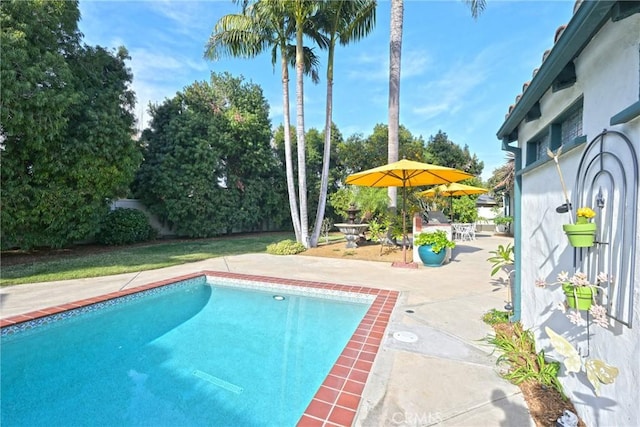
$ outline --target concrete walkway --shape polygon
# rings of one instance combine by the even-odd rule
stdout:
[[[507,296],[505,281],[490,277],[489,251],[512,240],[507,237],[479,234],[475,241],[459,243],[452,253],[452,262],[439,268],[422,267],[418,269],[393,268],[387,263],[300,256],[273,256],[265,254],[253,254],[218,258],[164,269],[97,278],[32,284],[1,288],[0,293],[0,314],[1,318],[203,270],[215,270],[391,289],[401,291],[401,296],[390,321],[384,341],[369,377],[355,422],[356,426],[534,426],[519,389],[498,376],[492,348],[479,341],[493,330],[481,321],[482,314],[493,308],[503,310]],[[404,342],[393,337],[396,332],[402,337],[411,333],[419,338],[414,342]]]

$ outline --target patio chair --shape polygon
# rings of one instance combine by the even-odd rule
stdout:
[[[459,223],[453,223],[451,224],[452,228],[452,240],[462,240],[463,228],[463,224]]]
[[[469,240],[467,241],[475,240],[475,224],[473,223],[468,223],[464,224],[459,224],[460,241],[461,240],[462,241]]]

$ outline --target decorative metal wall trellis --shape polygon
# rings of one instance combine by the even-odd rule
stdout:
[[[578,167],[576,183],[572,201],[575,208],[588,206],[595,210],[597,227],[596,244],[590,248],[576,248],[574,254],[574,268],[584,272],[593,278],[601,271],[613,276],[613,282],[604,290],[603,303],[607,308],[609,315],[617,321],[631,328],[633,315],[634,278],[636,255],[635,243],[637,227],[639,172],[637,155],[633,144],[623,133],[605,129],[587,145]]]

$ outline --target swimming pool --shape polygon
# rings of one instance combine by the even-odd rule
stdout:
[[[56,322],[49,322],[44,318],[3,329],[2,425],[9,425],[20,416],[27,416],[15,424],[39,424],[144,425],[293,425],[299,421],[324,419],[347,424],[353,419],[359,398],[397,294],[373,289],[291,281],[281,285],[281,279],[260,278],[208,272],[209,285],[204,275],[196,275],[180,285],[153,287],[152,303],[141,302],[140,294],[131,294],[128,301],[108,299],[100,310],[87,309],[81,317],[63,311]],[[283,325],[278,330],[264,330],[265,325]],[[32,355],[49,355],[43,362]],[[274,299],[274,295],[284,295],[284,301]],[[32,329],[34,323],[48,323]],[[29,343],[37,335],[41,341]],[[137,307],[134,316],[130,312],[131,307]],[[131,337],[123,341],[124,331]],[[46,402],[55,402],[48,410]],[[7,364],[18,361],[12,368]]]

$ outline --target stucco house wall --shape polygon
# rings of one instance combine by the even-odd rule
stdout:
[[[619,369],[619,375],[614,383],[602,386],[600,397],[595,396],[584,372],[577,374],[561,372],[561,380],[567,393],[588,426],[640,426],[640,300],[640,262],[636,260],[636,266],[631,284],[634,302],[630,327],[611,320],[607,330],[590,323],[589,329],[571,324],[562,312],[554,309],[564,298],[560,287],[542,289],[535,286],[536,278],[553,282],[560,271],[573,272],[574,256],[581,256],[569,245],[561,225],[570,222],[569,214],[558,214],[555,208],[566,202],[555,163],[549,159],[540,159],[536,164],[525,167],[521,173],[520,246],[522,262],[519,266],[521,282],[521,320],[525,328],[534,330],[538,349],[544,349],[547,354],[562,360],[552,348],[543,327],[548,326],[569,340],[584,356],[603,360]],[[560,115],[582,98],[583,102],[582,133],[587,139],[570,148],[564,147],[559,162],[569,195],[572,201],[580,160],[588,143],[605,129],[620,131],[631,140],[636,153],[640,155],[640,116],[620,125],[610,125],[610,118],[639,100],[640,96],[640,12],[617,22],[607,20],[574,61],[577,79],[573,86],[554,92],[550,88],[540,100],[541,118],[519,124],[517,143],[524,157],[522,165],[527,165],[527,143],[534,139]],[[635,248],[640,242],[640,227],[635,227]],[[625,158],[625,169],[632,170],[631,158]],[[635,218],[640,217],[640,209],[636,203]]]

